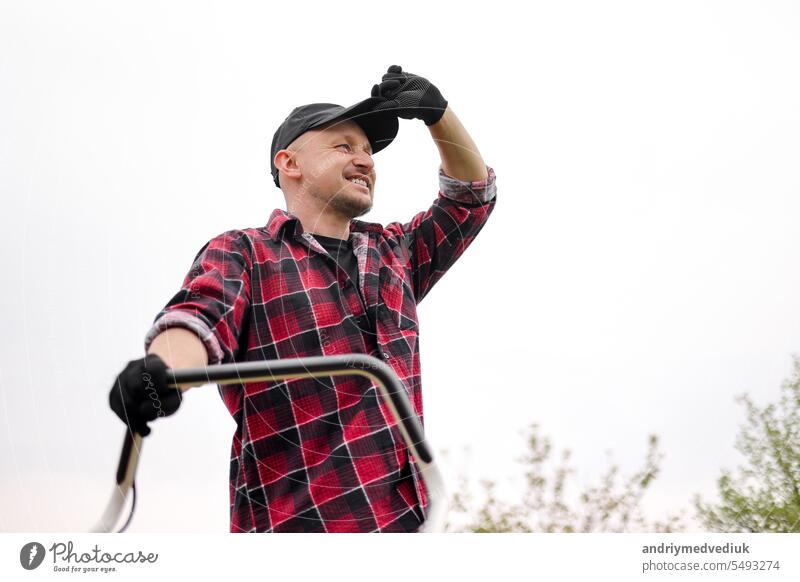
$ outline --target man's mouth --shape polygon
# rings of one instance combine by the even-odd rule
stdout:
[[[363,188],[368,192],[369,192],[369,187],[368,183],[365,179],[356,177],[350,177],[352,178],[348,178],[348,181],[362,187]]]

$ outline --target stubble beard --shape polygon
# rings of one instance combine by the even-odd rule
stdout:
[[[325,212],[334,212],[351,219],[365,215],[372,207],[372,200],[363,196],[359,196],[347,191],[341,190],[327,200]]]

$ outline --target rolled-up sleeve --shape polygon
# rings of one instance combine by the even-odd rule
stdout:
[[[439,171],[439,182],[441,195],[453,200],[467,204],[485,204],[493,200],[496,196],[496,178],[494,170],[487,166],[487,177],[482,180],[469,182],[456,179],[448,176],[440,166]]]
[[[184,280],[182,287],[157,315],[152,326],[145,336],[145,351],[157,335],[172,327],[182,327],[195,333],[206,347],[210,364],[233,362],[239,348],[242,325],[250,308],[250,275],[252,268],[252,246],[246,235],[240,231],[229,231],[211,239],[197,254],[190,270]]]
[[[412,271],[415,296],[417,304],[424,298],[433,286],[463,253],[486,223],[496,203],[496,178],[494,170],[487,166],[487,178],[476,181],[462,181],[447,175],[439,168],[439,195],[430,208],[417,214],[407,223],[390,223],[385,230],[392,236],[402,239],[409,252],[409,259]]]

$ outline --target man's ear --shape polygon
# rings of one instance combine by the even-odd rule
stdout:
[[[293,151],[286,149],[282,149],[275,154],[274,163],[277,169],[288,177],[298,179],[303,176],[298,164]]]

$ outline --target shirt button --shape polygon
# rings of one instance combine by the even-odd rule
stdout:
[[[384,352],[382,355],[384,359],[390,359],[391,356],[389,352]]]

